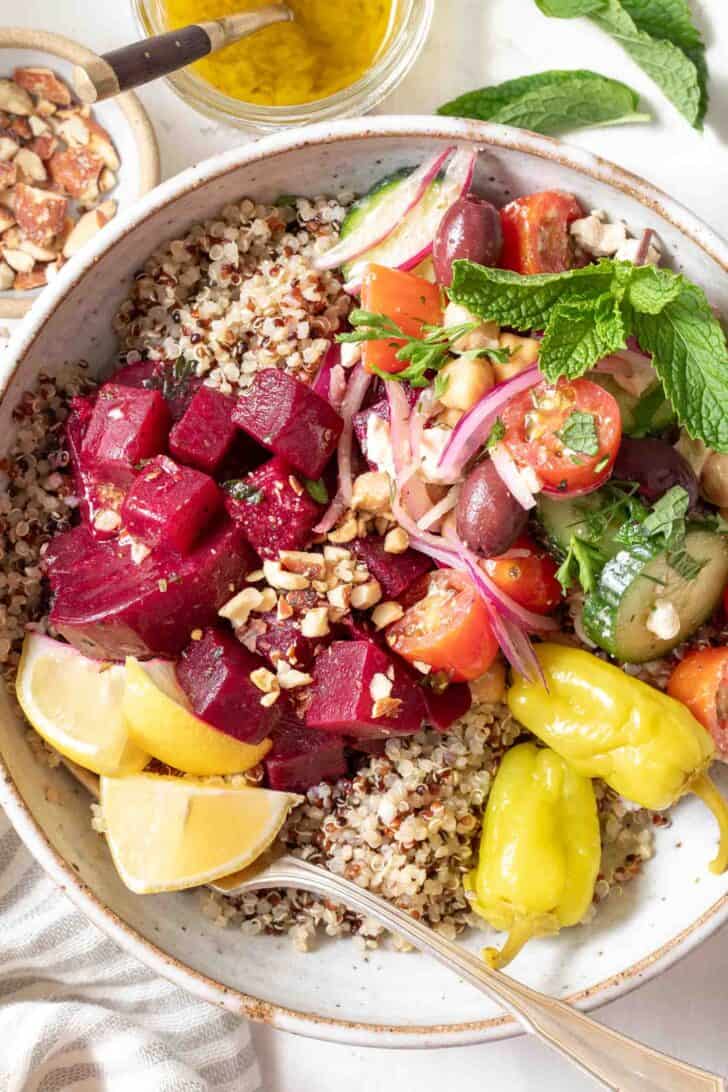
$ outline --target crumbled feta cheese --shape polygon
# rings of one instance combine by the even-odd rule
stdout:
[[[627,237],[625,225],[621,222],[606,223],[593,212],[587,217],[575,220],[570,226],[570,231],[581,249],[595,256],[604,257],[613,256],[625,242]]]
[[[422,476],[429,482],[443,484],[451,484],[458,480],[459,474],[443,473],[438,464],[440,458],[452,435],[452,430],[436,426],[425,429],[422,433],[420,444],[420,463]]]
[[[396,475],[393,451],[391,441],[389,423],[375,413],[370,413],[367,421],[366,444],[366,455],[368,460],[376,465],[378,471],[387,473],[394,479]]]
[[[646,623],[646,628],[661,640],[669,640],[678,635],[680,628],[680,620],[679,615],[675,607],[670,601],[658,599],[648,617]]]

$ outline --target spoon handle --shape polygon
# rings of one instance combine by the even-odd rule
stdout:
[[[621,1092],[726,1092],[726,1083],[723,1078],[669,1057],[596,1022],[570,1005],[543,995],[490,968],[485,962],[462,947],[447,940],[428,927],[374,894],[341,877],[296,858],[284,856],[240,884],[243,890],[276,886],[297,888],[336,898],[359,912],[372,917],[459,974],[479,990],[499,1002],[516,1017],[524,1028],[536,1035],[606,1087]]]
[[[283,4],[275,3],[255,11],[192,25],[138,41],[105,53],[86,65],[74,67],[72,79],[76,93],[83,103],[90,104],[119,94],[173,72],[225,46],[241,39],[269,25],[292,19],[291,11]]]

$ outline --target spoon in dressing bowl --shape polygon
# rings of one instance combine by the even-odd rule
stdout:
[[[292,21],[295,15],[285,3],[274,3],[252,12],[245,12],[191,25],[159,35],[146,38],[101,55],[85,65],[74,67],[72,77],[75,92],[82,103],[91,104],[107,99],[178,70],[207,55],[276,23]]]
[[[430,956],[502,1006],[517,1019],[523,1030],[535,1035],[605,1087],[620,1092],[728,1092],[725,1079],[650,1048],[599,1023],[567,1003],[537,992],[503,973],[490,968],[485,961],[461,945],[448,940],[423,923],[372,892],[320,866],[269,849],[251,867],[207,885],[213,890],[228,897],[258,890],[279,887],[303,890],[343,903],[364,916],[371,917]],[[64,758],[63,765],[95,798],[99,797],[99,778]]]

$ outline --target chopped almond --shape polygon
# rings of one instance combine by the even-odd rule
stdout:
[[[55,132],[73,149],[89,146],[90,137],[89,123],[79,113],[73,113],[54,122]]]
[[[33,102],[27,91],[12,80],[6,79],[0,79],[0,110],[12,114],[26,116],[33,113]]]
[[[54,153],[49,160],[49,168],[53,182],[57,184],[63,193],[80,200],[92,200],[92,194],[98,193],[98,179],[104,165],[102,159],[82,147]]]
[[[39,155],[33,151],[28,147],[23,147],[17,153],[13,162],[17,168],[22,181],[37,182],[41,182],[47,180],[47,174],[46,169]]]
[[[110,135],[100,124],[90,117],[86,122],[90,133],[90,150],[96,155],[101,158],[108,169],[115,172],[120,169],[120,161]]]
[[[15,83],[25,90],[41,99],[63,106],[70,105],[72,100],[70,91],[66,84],[53,72],[49,69],[41,67],[27,67],[23,68],[16,68],[13,75]]]
[[[21,229],[28,238],[40,245],[46,245],[64,229],[68,202],[66,198],[57,194],[21,183],[16,188],[15,216]]]
[[[15,185],[17,178],[17,168],[14,162],[6,162],[0,161],[0,190],[6,189]]]
[[[0,162],[8,162],[14,158],[20,147],[19,143],[11,137],[6,135],[0,135]]]
[[[32,131],[28,121],[25,117],[17,116],[12,118],[8,126],[9,131],[17,138],[24,141],[28,141],[32,139]]]
[[[63,249],[63,254],[66,258],[70,258],[112,218],[116,210],[116,203],[112,201],[106,201],[101,205],[85,213],[75,225],[66,239]]]
[[[15,218],[11,211],[1,206],[0,207],[0,234],[11,228],[15,223]]]
[[[30,150],[32,151],[44,162],[50,159],[58,148],[59,144],[58,139],[51,133],[47,133],[35,137],[29,146]]]
[[[7,264],[18,273],[30,273],[33,269],[36,261],[29,255],[23,251],[6,247],[2,249],[2,257]]]
[[[14,272],[8,264],[0,260],[0,291],[5,291],[10,289],[13,287],[16,274]]]

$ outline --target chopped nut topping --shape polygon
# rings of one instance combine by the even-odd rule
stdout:
[[[344,543],[349,542],[356,538],[358,533],[357,519],[351,515],[343,522],[343,524],[328,534],[328,541],[335,543]]]
[[[279,596],[277,603],[277,619],[283,621],[293,616],[294,612],[293,608],[285,596]]]
[[[256,688],[267,694],[280,689],[279,681],[275,674],[266,668],[260,667],[251,672],[250,677],[251,681]]]
[[[396,621],[403,616],[404,610],[401,604],[395,601],[387,601],[377,605],[372,612],[371,619],[377,630],[382,629]]]
[[[278,600],[278,596],[273,588],[265,587],[261,593],[261,600],[258,606],[253,608],[256,612],[265,613],[276,608]]]
[[[341,561],[349,561],[352,557],[351,552],[344,548],[331,545],[324,545],[323,550],[323,555],[326,562],[330,564],[334,564]]]
[[[392,682],[384,673],[375,673],[372,678],[370,684],[370,695],[373,701],[390,697],[392,692]]]
[[[399,713],[400,708],[402,704],[402,700],[397,698],[386,697],[374,701],[372,708],[372,718],[377,719],[383,717],[396,717]]]
[[[280,690],[276,689],[271,691],[268,693],[263,695],[260,700],[260,704],[265,707],[271,707],[276,703],[280,696]]]
[[[381,513],[389,511],[391,503],[390,494],[390,480],[388,474],[381,472],[368,471],[358,476],[353,483],[352,509],[362,509],[374,513]]]
[[[312,638],[324,636],[329,633],[328,607],[318,607],[311,609],[304,614],[301,621],[301,632],[303,636]]]
[[[409,546],[409,537],[406,531],[400,527],[395,527],[386,534],[384,541],[384,550],[390,553],[397,554],[405,552]]]
[[[279,552],[280,563],[287,571],[304,575],[310,579],[322,579],[326,574],[326,564],[324,558],[320,553],[287,550],[283,550]]]
[[[202,639],[203,633],[202,629],[196,628],[191,631],[190,638],[194,641],[198,641]]]
[[[382,598],[382,589],[380,584],[377,580],[373,579],[352,588],[351,595],[351,605],[357,609],[367,609],[374,606]]]
[[[96,514],[93,521],[94,526],[98,531],[110,532],[115,530],[121,525],[121,518],[118,512],[112,509],[101,509]]]
[[[246,578],[246,582],[251,583],[256,583],[264,579],[264,574],[262,569],[258,569],[249,573]]]
[[[308,673],[302,672],[293,667],[285,660],[281,658],[277,662],[276,666],[278,682],[283,689],[288,690],[308,685],[313,682],[312,676]]]
[[[268,584],[275,588],[283,590],[303,590],[311,586],[308,578],[302,575],[284,570],[279,562],[269,560],[265,560],[263,564],[263,569],[265,578]]]
[[[300,496],[304,493],[304,488],[300,481],[293,475],[288,477],[288,482],[293,492]]]
[[[261,592],[253,588],[245,588],[222,606],[218,612],[219,616],[228,619],[236,629],[245,625],[251,612],[260,607],[263,597]]]
[[[332,607],[346,611],[349,607],[351,600],[351,587],[347,584],[340,584],[327,591],[327,598]]]

